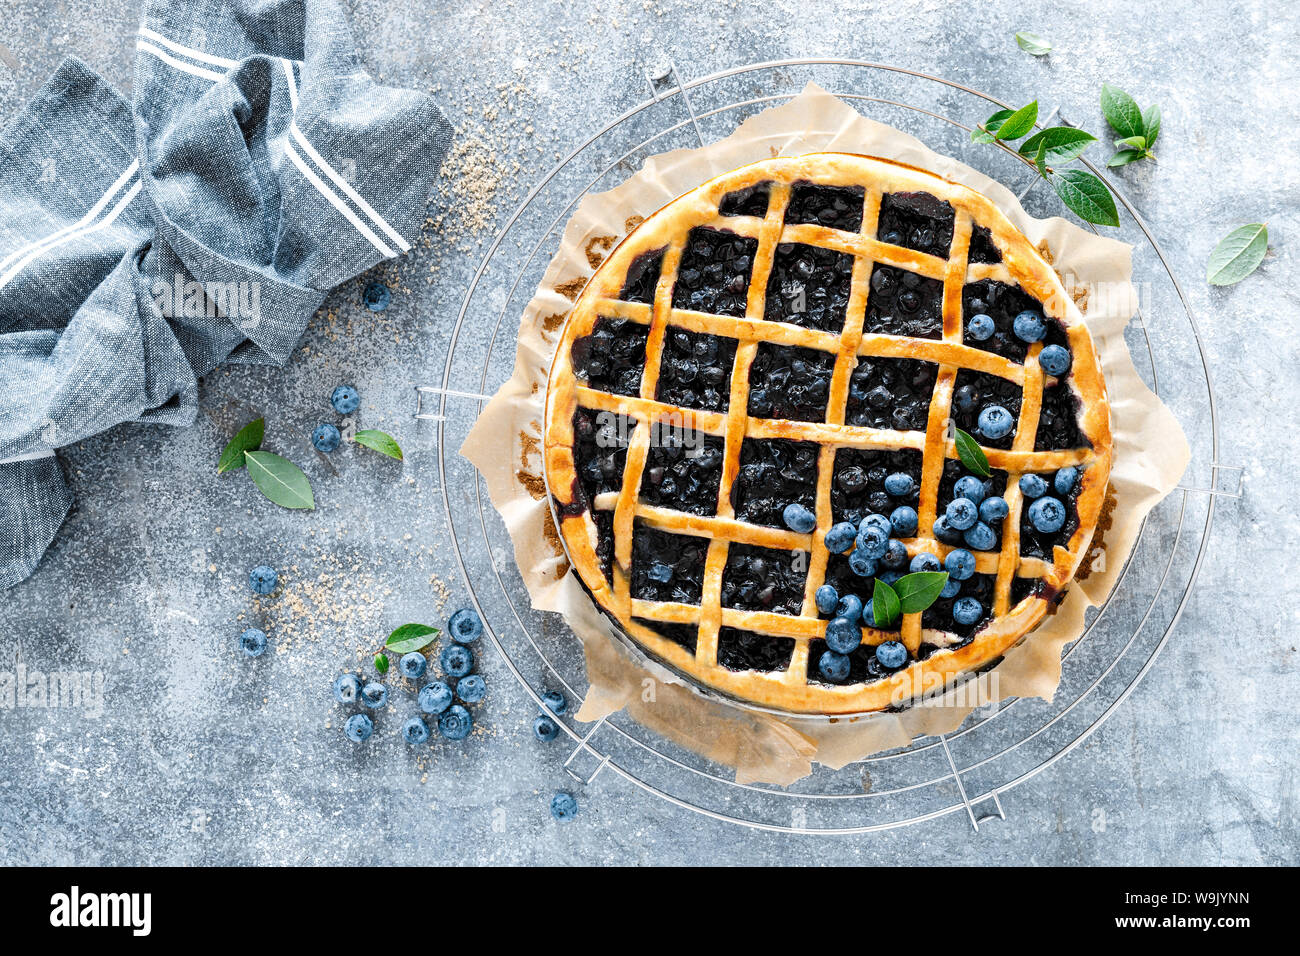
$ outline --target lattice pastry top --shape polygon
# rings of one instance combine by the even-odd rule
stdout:
[[[597,269],[567,318],[548,384],[545,436],[546,481],[572,567],[599,607],[649,653],[697,683],[738,699],[791,712],[847,713],[888,708],[993,662],[1040,622],[1076,572],[1104,504],[1110,468],[1111,432],[1104,382],[1088,331],[1052,269],[985,196],[917,169],[875,158],[824,153],[759,162],[716,178],[676,199],[638,226]],[[893,583],[904,573],[943,566],[951,577],[938,601],[882,630],[853,603],[867,604],[877,577]],[[956,428],[977,437],[993,475],[983,481],[967,473],[954,446]],[[842,622],[827,645],[827,625],[841,616],[854,623],[847,648]]]

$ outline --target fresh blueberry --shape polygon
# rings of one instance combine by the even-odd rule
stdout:
[[[848,562],[851,570],[856,574],[862,577],[872,577],[877,571],[877,561],[869,557],[862,549],[858,548],[849,555]]]
[[[902,570],[888,570],[877,575],[879,579],[892,587],[903,575]]]
[[[469,735],[473,727],[473,721],[469,711],[459,704],[453,704],[441,714],[438,721],[439,731],[444,738],[455,741],[463,739]]]
[[[382,312],[389,306],[391,299],[391,292],[385,284],[378,282],[372,282],[367,285],[363,293],[363,302],[368,309],[374,312]]]
[[[950,576],[949,576],[940,592],[940,598],[949,599],[956,597],[960,591],[962,582]]]
[[[999,405],[988,405],[980,413],[977,420],[978,430],[989,439],[1000,439],[1011,433],[1015,425],[1015,420],[1005,408]]]
[[[976,341],[987,341],[995,332],[994,320],[987,314],[980,313],[971,316],[966,327],[967,334]]]
[[[452,702],[453,694],[449,686],[441,681],[434,681],[422,687],[417,696],[417,704],[424,713],[433,714],[439,714],[446,710]]]
[[[1072,493],[1077,483],[1079,471],[1077,467],[1068,466],[1059,470],[1054,477],[1053,486],[1058,495],[1065,497]]]
[[[978,508],[976,503],[966,498],[957,498],[949,503],[945,511],[945,518],[948,526],[959,531],[964,531],[974,525],[978,519]]]
[[[486,694],[486,683],[483,677],[477,674],[471,674],[459,680],[456,687],[456,694],[464,703],[474,704],[483,700]]]
[[[888,475],[884,481],[884,487],[887,493],[896,497],[904,497],[912,494],[915,488],[915,482],[908,473],[897,472]]]
[[[818,662],[818,668],[821,675],[825,680],[834,683],[841,683],[848,677],[851,669],[851,659],[846,655],[827,650],[821,656]]]
[[[861,632],[857,623],[846,618],[838,617],[829,621],[825,634],[825,640],[828,648],[839,654],[849,654],[861,644]]]
[[[338,703],[351,704],[356,701],[361,691],[361,683],[357,676],[350,674],[341,674],[335,681],[333,685],[333,694]]]
[[[951,579],[959,581],[967,580],[974,574],[976,565],[975,557],[970,551],[963,549],[953,549],[944,560],[944,567]]]
[[[332,424],[322,423],[316,427],[312,434],[312,444],[318,450],[325,453],[333,452],[339,447],[341,440],[341,434],[338,428]]]
[[[887,516],[877,513],[867,514],[859,523],[858,528],[860,534],[873,527],[888,535],[892,528],[891,521]]]
[[[934,522],[932,528],[934,536],[940,541],[947,544],[956,544],[962,542],[962,532],[950,526],[945,515],[939,515]]]
[[[824,536],[824,543],[829,552],[836,553],[843,553],[849,550],[853,546],[858,530],[856,526],[849,522],[840,522],[831,527]]]
[[[359,407],[359,396],[355,388],[349,385],[340,385],[333,390],[330,401],[336,412],[342,415],[347,415],[356,411]]]
[[[1046,332],[1046,324],[1041,313],[1034,310],[1025,310],[1016,315],[1013,322],[1013,330],[1016,337],[1027,343],[1041,341]]]
[[[899,669],[907,662],[908,654],[906,647],[899,641],[888,641],[876,646],[876,658],[881,665],[891,670]]]
[[[979,601],[971,597],[962,597],[955,601],[952,608],[952,614],[954,621],[960,625],[967,626],[975,624],[983,615],[983,608]]]
[[[888,568],[896,569],[904,566],[908,559],[906,546],[900,541],[892,538],[888,543],[888,548],[880,561]]]
[[[277,572],[271,567],[264,565],[259,565],[249,572],[249,586],[252,591],[260,595],[266,595],[273,592],[278,582]]]
[[[442,650],[439,659],[440,665],[444,673],[452,677],[459,678],[465,676],[473,669],[473,655],[467,647],[459,644],[450,644]]]
[[[410,652],[400,659],[398,668],[402,676],[411,679],[417,679],[424,675],[427,668],[427,662],[424,656],[418,652]]]
[[[909,565],[909,572],[913,573],[920,572],[924,572],[939,571],[941,566],[938,558],[934,555],[927,552],[921,552],[913,557]]]
[[[887,524],[883,529],[877,524],[866,525],[865,521],[856,540],[856,552],[861,551],[869,559],[876,561],[884,556],[888,548],[891,527]]]
[[[834,612],[837,617],[845,618],[853,622],[861,621],[863,608],[861,599],[855,594],[847,594],[840,598]]]
[[[890,520],[892,531],[902,537],[910,537],[916,533],[918,525],[918,515],[914,508],[905,505],[894,509],[890,516]]]
[[[997,535],[990,526],[982,522],[979,522],[963,533],[963,540],[969,548],[980,551],[986,551],[993,550],[997,544]]]
[[[347,738],[352,741],[358,743],[364,742],[372,735],[374,727],[373,722],[369,716],[364,714],[353,714],[346,721],[344,725],[344,731]]]
[[[1062,346],[1053,344],[1043,348],[1039,355],[1039,363],[1043,370],[1049,374],[1058,378],[1064,375],[1069,370],[1072,361],[1069,351]]]
[[[988,497],[980,503],[979,514],[981,521],[992,526],[1006,518],[1009,509],[1005,499],[999,496]]]
[[[550,804],[550,812],[555,821],[566,822],[574,818],[578,811],[578,805],[576,799],[569,792],[559,791],[553,797]]]
[[[380,709],[386,705],[387,689],[383,684],[376,682],[367,682],[362,689],[361,700],[364,706],[374,709]]]
[[[955,498],[966,498],[978,505],[983,501],[987,492],[983,481],[973,476],[967,475],[955,481],[953,493]]]
[[[652,563],[646,573],[646,577],[651,581],[662,584],[666,584],[670,582],[674,575],[674,570],[672,566],[663,562],[657,561]]]
[[[265,651],[267,644],[266,634],[262,630],[255,628],[247,628],[240,635],[240,649],[246,657],[253,658],[260,656]]]
[[[1039,498],[1047,492],[1048,488],[1046,481],[1040,476],[1036,474],[1025,474],[1019,480],[1019,488],[1022,494],[1027,498],[1032,499]]]
[[[1066,517],[1066,508],[1057,498],[1044,496],[1036,500],[1029,506],[1028,515],[1031,523],[1036,530],[1043,533],[1053,533],[1058,531],[1063,527]]]
[[[539,714],[533,721],[532,729],[535,737],[542,742],[551,742],[559,735],[559,728],[556,722],[550,717],[544,714]]]
[[[787,528],[798,533],[809,533],[813,531],[816,525],[816,515],[801,503],[791,503],[786,506],[783,512],[783,519]]]
[[[869,627],[873,627],[876,625],[874,611],[874,599],[869,599],[866,604],[863,610],[863,626]]]
[[[563,715],[567,710],[567,700],[562,692],[555,690],[547,690],[542,696],[542,701],[545,707],[552,713],[556,715]]]
[[[482,621],[475,610],[467,607],[458,610],[449,618],[448,629],[454,641],[464,644],[472,643],[482,635],[483,631]]]
[[[824,584],[815,591],[815,603],[820,614],[829,614],[833,612],[839,600],[838,593],[832,585]]]
[[[417,716],[412,716],[401,725],[401,734],[408,744],[417,745],[426,742],[429,738],[430,733],[427,725],[423,719]]]

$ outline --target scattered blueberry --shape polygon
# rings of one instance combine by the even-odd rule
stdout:
[[[875,626],[874,605],[874,599],[869,599],[863,609],[862,616],[862,620],[863,626],[870,627]]]
[[[544,714],[540,714],[534,719],[532,727],[534,736],[542,742],[551,742],[559,735],[559,728],[556,722],[550,717]]]
[[[816,525],[816,519],[815,514],[802,504],[792,503],[786,506],[783,512],[783,519],[787,528],[798,533],[809,533],[813,531]]]
[[[883,557],[888,549],[891,528],[888,524],[883,530],[878,524],[867,525],[865,521],[857,537],[855,554],[860,551],[870,560],[875,561]]]
[[[1066,517],[1066,510],[1064,505],[1056,498],[1044,496],[1038,499],[1031,504],[1028,511],[1029,520],[1037,531],[1044,533],[1053,533],[1060,530],[1064,525]]]
[[[567,700],[561,691],[549,690],[542,695],[542,701],[545,707],[555,715],[561,715],[567,712]]]
[[[897,472],[888,475],[884,481],[884,487],[887,493],[896,497],[903,497],[912,494],[915,488],[915,483],[912,477],[907,473]]]
[[[578,813],[578,803],[571,793],[560,791],[553,796],[550,805],[550,813],[555,820],[565,822],[572,819]]]
[[[1061,345],[1048,345],[1039,353],[1039,363],[1043,370],[1049,374],[1058,378],[1068,372],[1072,361],[1069,351]]]
[[[940,598],[949,599],[956,597],[960,591],[962,582],[950,576],[949,576],[940,592]]]
[[[944,568],[948,573],[951,580],[962,581],[967,580],[974,574],[976,565],[975,557],[970,551],[963,549],[953,549],[944,560]]]
[[[849,522],[840,522],[831,527],[824,536],[824,543],[829,552],[836,553],[843,553],[849,550],[854,544],[858,530],[856,526]]]
[[[875,527],[888,536],[892,528],[891,520],[885,515],[876,513],[866,515],[859,523],[858,530],[860,535],[868,528]]]
[[[833,683],[843,682],[849,675],[851,667],[851,659],[846,655],[827,650],[821,656],[818,662],[818,668],[821,675],[824,679]]]
[[[973,526],[978,520],[978,508],[976,503],[966,498],[956,498],[948,504],[945,513],[946,524],[955,530],[964,531]]]
[[[466,644],[471,643],[479,638],[483,632],[482,622],[475,610],[467,607],[456,611],[449,620],[448,628],[453,640],[459,643]]]
[[[338,703],[351,704],[356,701],[361,691],[361,684],[357,676],[350,674],[341,674],[335,681],[333,685],[333,694]]]
[[[655,583],[666,584],[670,582],[674,575],[674,570],[672,566],[663,562],[657,561],[652,563],[646,573],[647,578]]]
[[[900,668],[907,662],[908,656],[906,648],[900,641],[888,641],[876,646],[876,658],[882,666],[892,670]]]
[[[401,725],[401,734],[408,744],[417,745],[426,742],[429,738],[430,733],[427,725],[423,719],[417,716],[412,716]]]
[[[1026,498],[1033,499],[1038,498],[1046,493],[1048,489],[1046,481],[1040,476],[1036,474],[1025,474],[1019,480],[1019,489]]]
[[[857,595],[848,594],[841,597],[835,609],[836,616],[846,618],[854,622],[861,620],[863,611],[862,601]]]
[[[359,396],[354,387],[347,385],[340,385],[333,390],[330,401],[336,412],[343,415],[347,415],[356,411],[359,406]]]
[[[967,323],[966,331],[969,336],[976,341],[986,341],[995,333],[995,325],[993,319],[987,314],[980,313],[972,316]]]
[[[833,612],[839,600],[838,593],[832,585],[824,584],[819,587],[815,593],[815,602],[819,613],[825,614],[829,614]]]
[[[345,721],[344,730],[347,739],[357,743],[365,742],[373,733],[373,722],[370,717],[364,714],[353,714]]]
[[[888,568],[896,569],[904,566],[908,559],[906,546],[900,541],[892,538],[888,543],[888,547],[881,561]]]
[[[245,657],[254,658],[259,656],[265,651],[267,644],[266,634],[262,630],[255,628],[247,628],[240,634],[240,647]]]
[[[1005,408],[999,405],[989,405],[980,412],[977,420],[978,430],[985,436],[991,439],[1000,439],[1010,434],[1015,425],[1015,420]]]
[[[377,682],[369,682],[364,685],[361,694],[361,701],[367,708],[376,709],[384,707],[386,703],[387,691],[385,685]]]
[[[903,572],[899,570],[888,570],[878,575],[878,579],[891,586],[891,587],[903,576]]]
[[[962,597],[955,601],[952,608],[952,615],[955,622],[964,626],[974,625],[983,615],[983,608],[979,601],[971,597]]]
[[[417,702],[422,712],[430,714],[438,714],[446,710],[453,700],[453,693],[449,686],[441,681],[434,681],[421,688],[417,696]]]
[[[1027,343],[1041,341],[1046,332],[1046,324],[1041,313],[1034,310],[1025,310],[1016,315],[1013,322],[1013,330],[1016,337]]]
[[[984,482],[973,476],[967,475],[955,481],[953,492],[955,498],[966,498],[978,505],[983,501],[987,493]]]
[[[847,618],[838,617],[829,621],[825,634],[825,640],[828,648],[839,654],[849,654],[861,644],[861,631],[857,624]]]
[[[963,539],[967,546],[979,551],[986,551],[993,550],[997,544],[997,535],[989,525],[979,521],[972,527],[963,533]]]
[[[935,537],[940,541],[947,544],[956,544],[962,541],[962,532],[950,526],[945,515],[939,515],[934,522],[932,530]]]
[[[473,727],[473,721],[469,711],[459,704],[453,704],[440,715],[438,722],[439,730],[442,736],[449,740],[461,740],[469,735]]]
[[[903,537],[910,537],[916,533],[918,525],[918,516],[916,510],[909,506],[900,506],[891,512],[890,519],[893,532]]]
[[[909,570],[911,573],[922,572],[939,571],[941,566],[937,557],[927,552],[923,552],[914,556],[909,565]]]
[[[1077,467],[1068,466],[1059,470],[1054,477],[1053,486],[1057,494],[1065,497],[1072,493],[1077,483],[1079,471]]]
[[[252,591],[260,595],[266,595],[273,592],[278,582],[278,573],[272,568],[265,565],[259,565],[249,572],[249,586]]]
[[[1003,520],[1010,511],[1004,498],[997,496],[984,499],[980,504],[979,512],[980,520],[991,526]]]
[[[481,675],[471,674],[459,680],[456,687],[456,694],[464,703],[474,704],[483,700],[487,691],[485,679]]]
[[[877,561],[869,557],[862,548],[858,548],[849,555],[848,562],[851,570],[856,574],[862,577],[872,577],[877,571]]]
[[[322,423],[316,427],[312,434],[312,444],[318,450],[325,453],[333,452],[339,447],[341,440],[341,434],[338,428],[332,424]]]
[[[468,674],[473,666],[473,656],[468,648],[460,644],[451,644],[443,649],[439,658],[440,665],[444,673],[452,677],[459,678]]]
[[[363,302],[368,309],[374,312],[382,312],[388,307],[391,301],[391,292],[385,284],[378,282],[371,282],[365,288],[363,294]]]
[[[424,656],[418,652],[410,652],[402,657],[399,662],[399,671],[405,678],[417,679],[424,675],[427,668],[427,662]]]

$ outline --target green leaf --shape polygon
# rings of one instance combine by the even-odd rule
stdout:
[[[1119,225],[1118,213],[1113,198],[1105,185],[1098,177],[1086,170],[1066,170],[1051,180],[1054,189],[1065,204],[1082,219],[1091,223],[1116,227]]]
[[[1122,149],[1129,149],[1144,152],[1147,148],[1147,141],[1145,135],[1140,135],[1121,139],[1116,141],[1114,145]]]
[[[259,449],[264,436],[265,423],[263,418],[259,418],[244,426],[227,444],[221,454],[217,468],[218,475],[229,470],[243,468],[245,464],[245,452]]]
[[[957,429],[954,443],[960,460],[967,470],[980,477],[990,477],[991,473],[986,455],[972,436],[961,429]]]
[[[1007,118],[1013,115],[1013,111],[1004,109],[995,112],[971,134],[971,141],[981,143],[990,143],[994,141],[996,132]]]
[[[1162,117],[1161,109],[1158,105],[1154,104],[1143,111],[1144,134],[1148,148],[1154,145],[1160,132]]]
[[[872,605],[874,622],[877,627],[887,627],[896,621],[899,616],[901,609],[900,600],[897,593],[891,585],[876,577],[873,590]]]
[[[935,572],[916,572],[905,575],[897,581],[894,588],[899,598],[901,613],[918,613],[931,606],[938,598],[948,579],[948,573],[943,571]]]
[[[370,448],[395,459],[402,460],[403,454],[399,444],[389,435],[379,430],[360,430],[355,433],[354,439],[357,443]]]
[[[422,624],[414,623],[407,623],[395,629],[386,640],[385,645],[395,653],[404,654],[421,650],[432,642],[439,632],[437,628]]]
[[[314,509],[314,500],[307,476],[297,465],[275,454],[263,451],[247,451],[245,455],[249,473],[262,494],[274,503],[289,509]]]
[[[1015,140],[1031,132],[1037,117],[1039,103],[1035,100],[1008,116],[999,126],[995,133],[996,140]]]
[[[1104,83],[1101,95],[1101,107],[1106,120],[1121,137],[1141,136],[1145,131],[1145,125],[1141,111],[1131,96],[1118,88]]]
[[[374,666],[377,672],[382,675],[388,671],[390,664],[389,658],[383,652],[375,655],[373,660]]]
[[[1045,177],[1048,175],[1046,163],[1046,143],[1040,143],[1033,158],[1034,166],[1041,176]]]
[[[1235,284],[1254,272],[1260,264],[1268,251],[1268,236],[1266,226],[1260,222],[1237,228],[1228,234],[1216,247],[1210,257],[1207,269],[1207,281],[1213,285],[1223,286]]]
[[[1044,149],[1044,160],[1046,165],[1061,165],[1076,159],[1096,138],[1085,131],[1068,127],[1053,127],[1036,133],[1019,147],[1019,152],[1025,156],[1034,156],[1040,148]]]
[[[1107,167],[1116,168],[1124,166],[1141,159],[1146,155],[1145,152],[1133,149],[1124,149],[1115,153],[1107,163]]]
[[[1021,31],[1014,34],[1017,45],[1024,51],[1037,56],[1047,55],[1052,49],[1051,44],[1040,36],[1028,31]]]

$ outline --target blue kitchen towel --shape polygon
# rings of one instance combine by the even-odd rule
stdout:
[[[182,425],[195,420],[198,378],[223,360],[283,364],[329,289],[387,259],[406,253],[419,231],[432,183],[450,140],[450,127],[428,95],[376,84],[365,71],[336,0],[149,0],[137,37],[133,104],[128,102],[75,57],[65,61],[24,112],[0,133],[0,587],[9,587],[32,573],[72,505],[54,450],[126,421]]]

